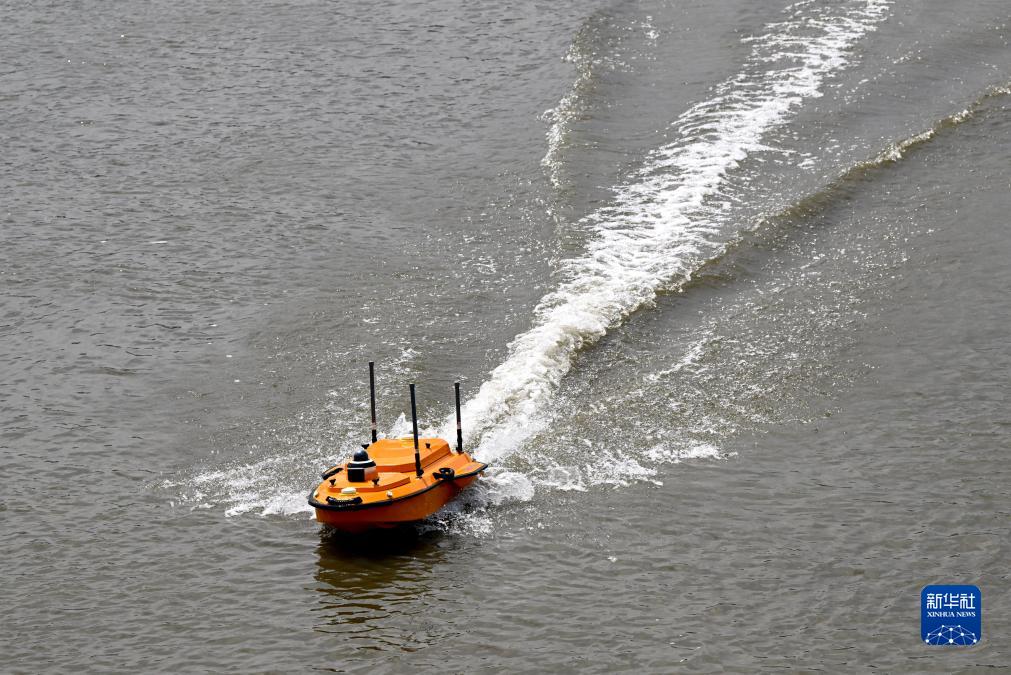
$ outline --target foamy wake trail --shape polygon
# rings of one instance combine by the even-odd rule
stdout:
[[[765,34],[747,39],[753,50],[740,73],[715,87],[714,96],[684,112],[672,125],[674,141],[655,150],[625,184],[615,188],[612,203],[583,219],[580,224],[590,235],[585,254],[562,263],[558,288],[544,297],[536,307],[533,327],[512,341],[507,359],[491,373],[474,398],[466,402],[464,416],[481,439],[478,453],[485,461],[501,458],[538,430],[537,413],[551,397],[579,349],[594,343],[636,309],[653,301],[661,288],[683,282],[721,247],[719,217],[727,198],[720,194],[730,172],[752,153],[771,150],[761,142],[766,133],[786,123],[805,100],[819,96],[824,79],[847,64],[846,53],[886,15],[888,0],[865,0],[819,6],[808,0],[788,7],[786,20],[768,25]]]
[[[484,461],[499,460],[522,445],[543,424],[541,415],[579,349],[594,343],[636,309],[653,301],[658,291],[685,282],[733,236],[722,223],[721,212],[729,196],[728,176],[750,154],[773,150],[762,143],[765,135],[786,123],[805,100],[819,96],[825,78],[846,65],[846,52],[885,16],[889,0],[855,0],[818,6],[809,0],[788,7],[785,21],[767,25],[765,34],[747,40],[753,50],[739,74],[716,86],[712,97],[684,112],[670,127],[673,141],[657,149],[625,183],[615,188],[611,203],[578,223],[589,235],[585,253],[561,264],[559,284],[535,308],[532,328],[512,341],[507,359],[493,371],[464,409],[470,438],[477,440],[476,454]],[[313,482],[316,468],[335,458],[331,448],[307,448],[296,435],[297,451],[251,464],[206,472],[187,482],[181,501],[196,509],[219,503],[229,504],[227,513],[298,514],[311,511],[305,501],[305,486]],[[687,441],[648,449],[640,461],[627,462],[621,479],[649,479],[655,472],[650,464],[718,456],[718,448]],[[472,497],[485,505],[530,500],[534,487],[528,477],[499,465]],[[582,489],[584,467],[555,467],[539,482],[561,489]],[[467,526],[478,532],[489,525],[485,515],[478,513]],[[618,460],[602,448],[600,457],[612,471]],[[439,433],[449,439],[456,434],[452,418]],[[390,435],[406,433],[406,421],[400,420]],[[330,412],[349,418],[358,412],[343,409]],[[355,445],[350,436],[344,445]]]

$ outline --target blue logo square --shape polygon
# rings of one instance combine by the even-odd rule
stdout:
[[[982,639],[981,624],[981,593],[978,587],[971,585],[928,585],[921,590],[921,639],[925,644],[933,646],[971,646],[976,644]]]

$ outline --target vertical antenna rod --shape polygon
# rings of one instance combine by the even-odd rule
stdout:
[[[463,440],[461,416],[460,391],[460,382],[454,383],[455,393],[456,422],[457,436],[457,453],[463,453]]]
[[[423,473],[421,466],[421,462],[419,446],[416,407],[415,384],[411,382],[410,386],[411,404],[413,431],[413,435],[415,455],[415,467],[417,476],[421,477]]]
[[[369,361],[369,368],[370,393],[371,405],[371,434],[373,443],[377,442],[377,427],[376,404],[375,382],[374,361]]]

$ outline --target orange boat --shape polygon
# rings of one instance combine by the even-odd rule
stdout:
[[[369,362],[372,423],[372,443],[363,445],[349,461],[333,466],[321,474],[322,481],[309,497],[308,502],[315,510],[317,520],[331,527],[350,532],[360,532],[375,528],[385,528],[422,520],[435,513],[477,479],[488,466],[475,460],[463,451],[459,382],[455,384],[457,428],[457,446],[454,452],[446,440],[439,438],[418,438],[415,385],[410,384],[413,436],[395,439],[378,439],[376,419],[374,363]]]

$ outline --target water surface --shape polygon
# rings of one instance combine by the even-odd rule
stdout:
[[[7,6],[1,34],[0,295],[0,457],[4,627],[0,671],[402,672],[409,670],[609,672],[735,671],[948,672],[1009,666],[1009,375],[1011,72],[1006,3],[865,0],[750,3],[591,2],[530,4],[143,3]],[[367,437],[366,361],[378,361],[381,430],[404,433],[408,382],[418,382],[423,427],[444,430],[456,378],[464,384],[467,445],[495,468],[466,498],[419,527],[364,541],[320,531],[304,500],[319,471]],[[918,643],[919,589],[942,582],[979,584],[985,603],[984,642],[971,650],[931,650]]]

